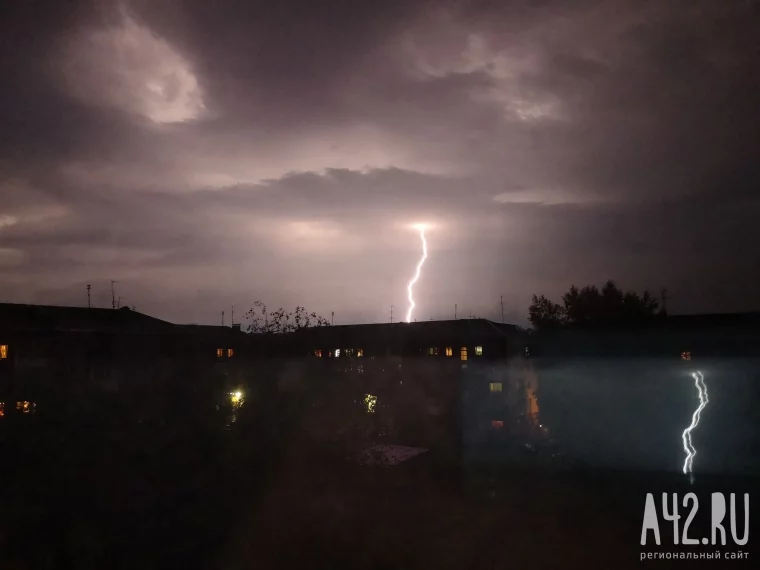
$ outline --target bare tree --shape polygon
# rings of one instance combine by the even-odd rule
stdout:
[[[329,326],[330,322],[325,317],[319,316],[314,312],[308,313],[304,306],[297,306],[294,311],[288,312],[282,307],[270,313],[265,304],[257,300],[252,308],[244,315],[249,321],[247,331],[256,334],[280,334],[292,332],[298,329],[319,326]]]

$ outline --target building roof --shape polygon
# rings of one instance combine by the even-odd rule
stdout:
[[[187,324],[179,324],[177,325],[173,325],[176,331],[184,334],[195,334],[207,336],[210,335],[216,336],[229,335],[233,335],[238,337],[242,337],[246,336],[240,329],[227,326],[213,325]]]
[[[0,330],[9,331],[54,331],[77,332],[130,332],[151,333],[170,332],[175,329],[176,325],[132,310],[126,307],[116,310],[112,309],[5,303],[0,303]]]
[[[754,327],[760,325],[760,312],[745,312],[741,313],[700,314],[686,315],[674,315],[666,317],[664,325],[668,326],[679,327],[719,327],[728,326],[732,327],[739,326],[750,326]]]
[[[350,344],[372,342],[404,342],[408,340],[432,342],[446,342],[462,338],[483,339],[497,337],[507,337],[519,334],[519,326],[497,323],[484,319],[458,319],[455,320],[385,323],[312,327],[299,330],[295,334],[305,338],[317,338],[340,344]]]
[[[745,312],[743,313],[690,314],[680,315],[658,315],[650,319],[632,320],[618,320],[575,323],[558,327],[552,330],[561,331],[608,331],[633,329],[662,330],[670,330],[726,328],[747,328],[760,326],[760,312]]]

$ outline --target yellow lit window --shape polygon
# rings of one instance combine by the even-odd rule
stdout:
[[[30,413],[35,406],[36,408],[36,404],[28,401],[23,401],[21,402],[16,402],[16,410],[25,413]]]
[[[8,357],[8,345],[0,345],[0,360],[9,358]]]
[[[433,348],[429,348],[428,350],[428,354],[431,356],[435,355],[434,354],[435,349]]]
[[[475,348],[475,352],[476,356],[482,356],[483,352],[483,347],[481,346],[476,346]]]
[[[467,352],[467,348],[466,346],[462,346],[460,350],[460,358],[462,361],[466,361],[468,358]]]
[[[234,349],[230,348],[228,349],[227,350],[227,354],[228,358],[234,356]]]
[[[690,351],[686,351],[681,353],[681,359],[684,360],[688,361],[691,360],[691,356]]]
[[[220,358],[223,357],[224,352],[222,348],[218,348],[216,351],[216,356]]]
[[[453,356],[453,351],[452,347],[446,347],[445,350],[445,354],[448,358],[449,357]]]
[[[498,382],[493,382],[489,384],[489,386],[490,392],[493,393],[502,392],[502,383]]]
[[[492,420],[491,424],[493,429],[499,429],[503,428],[504,422],[501,420]]]
[[[357,348],[357,357],[361,357],[365,354],[364,353],[363,349],[359,348],[358,350]]]
[[[320,349],[318,349],[314,351],[314,356],[318,357],[322,357],[322,350]]]

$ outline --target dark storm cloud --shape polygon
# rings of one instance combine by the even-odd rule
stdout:
[[[754,2],[470,2],[416,3],[397,0],[382,3],[142,2],[121,3],[69,2],[44,10],[39,2],[16,2],[3,5],[4,39],[15,48],[0,55],[0,71],[11,80],[0,95],[0,193],[0,257],[6,289],[23,297],[42,290],[56,300],[74,298],[85,279],[129,277],[137,304],[150,307],[161,286],[173,290],[167,314],[210,319],[195,308],[200,299],[224,304],[265,294],[329,310],[337,305],[358,320],[384,319],[388,304],[403,305],[405,280],[419,253],[410,222],[431,221],[431,259],[419,287],[422,311],[445,317],[454,301],[465,311],[496,316],[493,300],[504,294],[509,307],[521,315],[533,291],[557,295],[570,284],[617,279],[625,286],[671,288],[672,309],[693,310],[757,308],[756,231],[759,135],[758,7]],[[51,274],[62,285],[54,290],[40,283]]]
[[[135,9],[149,23],[179,46],[195,64],[207,87],[210,105],[234,121],[243,118],[257,122],[262,121],[262,113],[276,107],[283,115],[264,118],[275,122],[275,127],[296,126],[301,122],[325,122],[342,112],[334,94],[350,76],[362,70],[375,50],[380,48],[408,22],[423,12],[425,3],[406,0],[391,0],[374,7],[362,2],[341,2],[330,5],[305,1],[277,3],[239,0],[228,2],[221,6],[198,0],[193,2],[135,3]]]

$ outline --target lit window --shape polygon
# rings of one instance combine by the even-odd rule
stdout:
[[[318,349],[314,351],[314,356],[318,357],[322,357],[322,350],[320,349]]]
[[[217,357],[221,358],[222,357],[224,352],[222,348],[218,348],[216,351],[216,353]]]
[[[16,402],[16,410],[26,414],[31,412],[36,407],[35,403],[27,401],[20,402]]]
[[[340,355],[340,349],[335,349],[334,354],[334,355],[337,359]]]
[[[505,423],[501,420],[492,420],[491,425],[493,429],[499,429],[503,428],[504,424]]]
[[[435,353],[435,349],[433,348],[429,348],[428,350],[428,354],[431,356],[433,356]]]
[[[5,407],[4,402],[0,402],[0,417],[3,417],[4,415],[4,409]]]
[[[350,349],[345,349],[344,353],[345,352],[344,356],[348,357],[353,356],[353,349],[349,348]]]
[[[8,345],[0,345],[0,360],[9,358],[8,357]]]
[[[476,356],[482,356],[483,352],[483,347],[481,346],[476,346],[475,348],[475,352]]]
[[[445,350],[445,354],[448,358],[449,357],[453,356],[453,351],[452,347],[446,347]]]
[[[466,346],[462,346],[460,350],[460,358],[462,361],[466,361],[468,359],[467,352],[467,348]]]
[[[502,383],[498,382],[493,382],[489,384],[489,386],[490,392],[493,393],[502,392]]]
[[[365,354],[364,353],[363,349],[359,348],[361,349],[357,349],[357,357],[361,357]]]
[[[690,351],[686,351],[681,353],[681,359],[687,361],[691,360],[691,356]]]
[[[228,358],[230,358],[234,356],[234,349],[230,348],[228,349],[227,350],[227,354]]]

